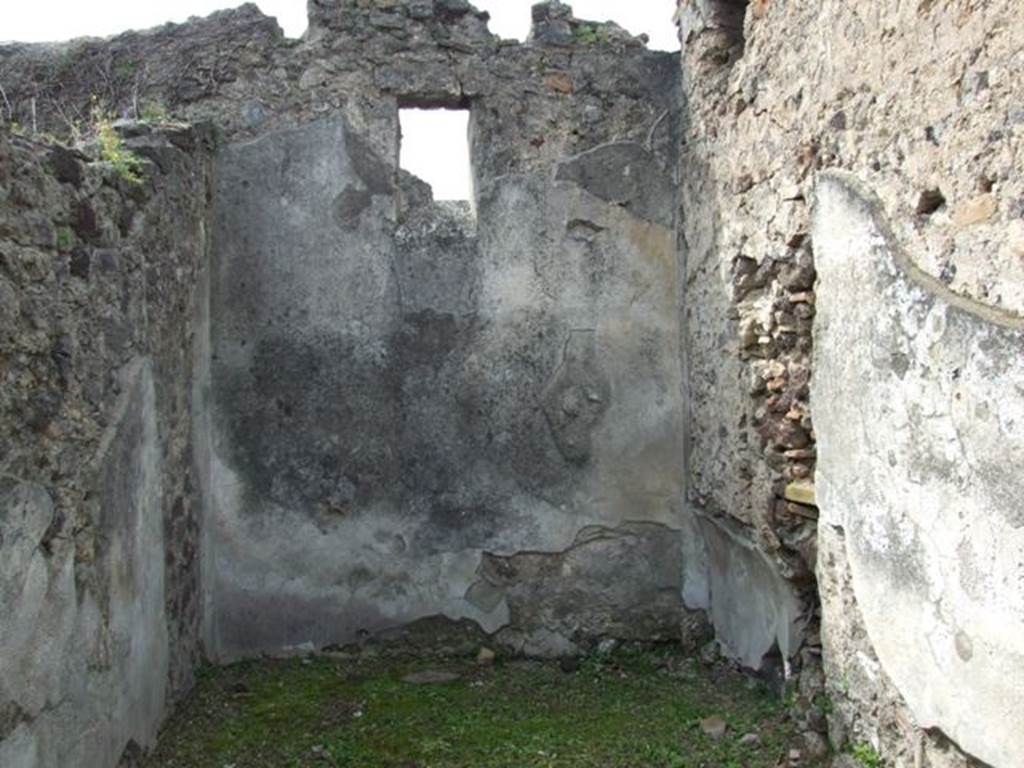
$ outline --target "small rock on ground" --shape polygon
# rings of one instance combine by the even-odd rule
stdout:
[[[742,746],[752,747],[756,747],[760,745],[761,741],[759,734],[755,733],[747,733],[739,739],[738,743]]]
[[[572,673],[577,671],[580,667],[580,663],[578,659],[574,657],[564,657],[559,660],[559,666],[562,671],[566,673]]]
[[[811,759],[819,759],[828,754],[829,746],[827,739],[820,733],[810,731],[804,733],[802,736],[804,751]]]
[[[710,641],[701,648],[699,656],[705,664],[713,664],[719,659],[720,653],[717,641]]]
[[[720,716],[712,716],[702,720],[700,726],[703,733],[713,740],[718,740],[725,736],[727,728],[726,722]]]
[[[405,675],[401,681],[412,684],[432,684],[453,682],[460,679],[460,675],[452,672],[437,670],[426,670]]]

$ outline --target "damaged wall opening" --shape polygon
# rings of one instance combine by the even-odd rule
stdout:
[[[743,57],[746,45],[744,23],[750,0],[714,0],[709,5],[713,25],[722,32],[725,46],[721,54],[723,58],[721,63],[730,65]]]
[[[472,188],[469,143],[469,110],[446,108],[402,108],[400,112],[400,165],[402,169],[413,174],[431,186],[436,201],[468,201],[472,199]]]

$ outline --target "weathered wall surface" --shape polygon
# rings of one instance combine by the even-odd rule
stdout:
[[[214,121],[224,131],[210,201],[216,211],[211,258],[201,265],[204,188],[192,134],[139,139],[168,182],[140,197],[56,154],[48,181],[25,148],[6,147],[3,291],[13,330],[2,370],[15,383],[0,395],[13,428],[4,439],[4,601],[51,611],[0,629],[0,641],[15,651],[0,689],[0,751],[55,762],[68,742],[40,739],[80,693],[28,684],[63,658],[62,680],[103,679],[105,711],[135,716],[89,732],[104,734],[94,754],[114,754],[127,737],[144,739],[164,700],[164,688],[136,687],[169,667],[168,691],[187,683],[203,614],[207,650],[218,659],[435,625],[430,616],[472,620],[498,641],[530,653],[571,653],[602,637],[699,637],[691,610],[707,610],[721,645],[751,668],[779,666],[798,686],[809,727],[824,731],[825,699],[818,671],[822,652],[832,706],[827,720],[836,747],[867,742],[897,765],[1013,765],[1020,650],[1020,324],[1024,312],[1024,182],[1018,173],[1024,118],[1012,75],[1024,66],[1024,41],[1015,0],[899,2],[681,0],[683,108],[678,109],[679,62],[614,28],[577,21],[559,2],[535,8],[532,41],[499,41],[463,0],[312,0],[310,33],[292,42],[251,5],[179,26],[60,46],[0,46],[6,116],[66,132],[85,118],[95,93],[109,107],[131,117],[156,108]],[[475,195],[471,205],[440,203],[397,166],[400,106],[469,109]],[[187,222],[174,260],[119,255],[165,251],[167,222]],[[95,652],[20,636],[96,636]],[[130,648],[105,642],[131,624],[154,628]],[[201,609],[195,496],[204,500]],[[88,653],[107,653],[109,673],[97,670]],[[22,599],[31,589],[55,594],[43,603]],[[129,594],[165,596],[128,607]]]
[[[610,27],[596,45],[577,44],[568,8],[555,5],[537,14],[532,45],[501,44],[466,4],[383,4],[372,9],[344,3],[314,6],[309,39],[294,55],[313,61],[299,83],[339,105],[230,143],[218,158],[218,213],[211,287],[213,499],[210,650],[223,659],[285,647],[346,642],[430,615],[472,619],[513,649],[542,654],[572,653],[601,637],[679,638],[685,561],[680,526],[682,413],[676,304],[671,147],[674,94],[651,83],[675,82],[675,57],[648,52]],[[399,105],[455,105],[470,109],[476,198],[470,206],[434,203],[420,184],[397,170]]]
[[[864,624],[881,667],[902,694],[920,727],[940,729],[967,751],[993,765],[1012,766],[1024,752],[1021,687],[1024,682],[1024,518],[1022,477],[1015,470],[1024,459],[1024,318],[957,295],[910,264],[892,234],[879,201],[851,178],[831,173],[818,181],[812,230],[816,245],[819,305],[813,390],[819,435],[818,493],[823,523],[836,531],[828,557],[846,557]],[[837,607],[826,601],[826,632],[839,634],[845,620]]]
[[[193,498],[189,377],[194,284],[206,245],[202,221],[208,162],[202,135],[188,128],[141,130],[130,142],[147,161],[145,183],[136,185],[68,150],[0,133],[0,537],[0,764],[7,766],[113,766],[129,744],[150,745],[169,699],[189,686],[198,657],[199,627],[198,516]]]
[[[674,230],[678,57],[652,53],[615,25],[583,25],[559,2],[535,8],[531,43],[503,42],[486,31],[486,17],[463,1],[355,2],[311,2],[309,32],[302,42],[288,41],[252,5],[184,25],[60,47],[13,46],[0,50],[0,70],[12,108],[24,120],[34,95],[38,122],[60,131],[102,81],[104,103],[129,115],[155,101],[189,119],[212,118],[227,138],[217,164],[215,249],[208,276],[210,310],[199,335],[209,343],[208,367],[200,355],[197,418],[204,470],[198,482],[212,503],[204,536],[206,648],[218,658],[311,643],[342,642],[432,614],[472,618],[513,648],[540,653],[570,652],[603,635],[678,638],[686,615],[681,599],[685,570],[703,584],[699,530],[681,511],[682,418]],[[424,189],[397,169],[400,106],[469,108],[475,194],[474,211],[435,205]],[[559,571],[578,574],[546,603],[535,598]],[[612,561],[622,564],[617,585],[609,586]]]
[[[688,379],[690,394],[689,497],[703,516],[736,520],[800,596],[814,597],[810,573],[817,572],[823,609],[822,637],[833,712],[829,719],[834,743],[873,743],[895,765],[967,765],[952,742],[999,767],[1019,762],[1010,697],[985,669],[989,658],[1009,680],[1019,673],[1019,651],[1007,635],[1019,624],[1019,566],[1007,558],[1015,542],[1013,456],[1022,428],[1010,402],[1020,398],[1012,375],[991,377],[986,365],[1012,372],[1020,338],[956,310],[957,297],[976,301],[986,316],[1021,317],[1024,282],[1020,108],[1014,75],[1024,61],[1020,4],[1009,2],[856,3],[689,0],[680,3],[685,98],[681,194]],[[811,231],[808,215],[820,174],[829,168],[849,172],[879,200],[892,250],[946,294],[920,290],[893,268],[869,271],[881,258],[857,204],[831,206]],[[973,413],[966,427],[962,408],[991,399],[993,412]],[[818,635],[812,615],[805,654],[811,656]],[[856,224],[864,248],[843,245]],[[811,343],[814,312],[829,316]],[[827,524],[815,535],[816,501]],[[813,355],[816,385],[808,388]],[[973,376],[967,395],[961,376]]]
[[[681,510],[682,412],[674,233],[678,60],[651,52],[614,25],[584,25],[558,2],[535,9],[533,40],[524,46],[490,36],[485,16],[459,0],[368,2],[311,2],[311,30],[303,42],[285,41],[274,23],[250,6],[179,26],[57,46],[4,46],[0,58],[8,117],[62,134],[87,119],[94,94],[108,109],[133,118],[164,109],[192,120],[211,119],[224,133],[212,197],[216,218],[210,262],[198,274],[190,393],[197,471],[193,485],[205,501],[202,567],[206,650],[215,658],[350,640],[431,615],[471,618],[511,648],[533,653],[571,653],[604,636],[654,638],[700,637],[703,621],[683,608],[683,588],[700,607],[707,588],[698,526]],[[472,207],[433,203],[427,189],[397,169],[400,105],[469,108],[476,197]]]

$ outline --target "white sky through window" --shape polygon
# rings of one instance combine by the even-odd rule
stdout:
[[[468,200],[471,196],[471,177],[468,135],[469,110],[430,109],[402,109],[400,115],[402,135],[400,149],[400,166],[431,185],[435,200]]]

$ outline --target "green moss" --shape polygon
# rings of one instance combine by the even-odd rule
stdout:
[[[432,665],[413,661],[339,661],[325,660],[247,663],[203,672],[193,695],[168,726],[147,765],[211,768],[232,764],[254,768],[327,765],[366,768],[577,768],[607,766],[661,768],[712,765],[722,768],[768,768],[784,757],[793,733],[777,699],[727,671],[710,680],[692,661],[646,653],[585,660],[576,673],[566,674],[555,664],[515,661],[484,669],[469,661],[448,661],[441,666],[462,676],[452,683],[417,685],[402,682],[403,675]],[[718,714],[730,723],[727,737],[716,743],[702,734],[700,720]],[[760,734],[760,745],[741,745],[740,737],[754,731]]]
[[[56,234],[56,240],[58,251],[67,251],[71,249],[74,241],[74,235],[71,229],[66,226],[57,227]]]
[[[850,753],[857,763],[865,768],[881,768],[884,764],[881,757],[878,753],[871,745],[864,743],[858,743],[851,746]]]
[[[602,28],[592,25],[582,24],[575,27],[574,33],[576,41],[581,44],[588,45],[593,45],[602,42],[606,39],[606,35]]]

